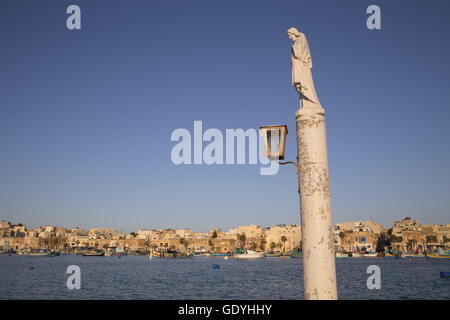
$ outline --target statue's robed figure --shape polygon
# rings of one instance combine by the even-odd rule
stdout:
[[[299,32],[296,28],[290,28],[287,32],[289,37],[294,43],[291,50],[292,74],[292,83],[295,88],[300,94],[301,107],[307,108],[308,107],[321,107],[315,90],[311,72],[312,64],[312,60],[307,40],[304,34]]]
[[[304,34],[291,27],[287,32],[288,38],[294,42],[291,51],[292,73],[292,83],[300,97],[300,109],[295,112],[296,120],[297,148],[298,189],[300,198],[301,228],[303,255],[303,272],[304,292],[306,300],[337,300],[337,290],[335,260],[334,238],[332,220],[331,204],[325,120],[325,111],[321,106],[315,90],[311,71],[312,67],[312,61],[308,43]]]

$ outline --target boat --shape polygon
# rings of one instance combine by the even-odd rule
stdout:
[[[52,252],[48,252],[42,251],[44,252],[36,252],[28,253],[28,256],[31,257],[52,257],[54,256]]]
[[[340,252],[336,252],[336,258],[348,258],[349,256],[349,254],[348,253]]]
[[[205,253],[201,252],[194,252],[194,257],[204,257],[207,255]]]
[[[291,252],[289,256],[291,257],[289,258],[301,258],[303,257],[302,252],[303,251],[294,251],[292,252]]]
[[[434,260],[450,260],[450,255],[433,254],[428,254],[427,252],[426,257],[427,259]]]
[[[240,259],[255,259],[264,258],[264,253],[262,252],[257,252],[253,250],[246,250],[242,253],[235,253],[233,256],[233,258]]]
[[[168,251],[157,252],[153,252],[150,254],[151,258],[164,258],[171,259],[180,258],[182,259],[195,257],[193,253],[188,253],[171,250],[166,250]]]
[[[420,253],[417,251],[415,252],[407,252],[403,254],[403,257],[408,258],[425,258],[425,254],[424,253]]]
[[[386,258],[400,258],[401,256],[400,254],[396,253],[392,253],[386,252],[384,256]]]
[[[429,252],[425,251],[425,257],[430,260],[450,260],[450,254],[448,251],[444,251],[440,247],[438,252]]]
[[[264,256],[267,257],[280,257],[281,255],[281,253],[269,252],[267,253],[265,253]]]
[[[117,256],[122,256],[129,255],[129,253],[127,252],[113,252],[112,255]]]
[[[105,252],[103,251],[99,252],[93,251],[90,251],[83,253],[82,257],[83,256],[91,257],[98,256],[104,256],[105,254]]]
[[[425,258],[425,255],[423,254],[411,254],[408,253],[404,254],[404,257],[407,258]]]
[[[361,256],[364,257],[377,257],[378,255],[378,253],[376,252],[371,252],[367,251]]]

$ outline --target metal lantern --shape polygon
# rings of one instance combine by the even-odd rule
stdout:
[[[288,131],[286,125],[276,125],[272,126],[264,126],[260,127],[260,135],[263,137],[265,149],[265,154],[269,159],[276,160],[283,160],[285,153],[286,138]]]

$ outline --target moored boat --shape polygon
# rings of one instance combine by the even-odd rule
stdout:
[[[432,253],[428,252],[425,251],[425,255],[427,259],[432,260],[450,260],[450,255],[449,253],[444,251],[441,249],[440,248],[439,252]]]
[[[336,258],[348,258],[349,256],[349,254],[347,253],[340,252],[336,252]]]
[[[52,257],[54,256],[52,252],[31,252],[33,253],[28,253],[28,256],[31,257]]]
[[[401,256],[401,255],[396,253],[392,253],[386,252],[384,255],[385,258],[400,258]]]
[[[408,258],[425,258],[425,254],[421,253],[413,254],[415,253],[407,253],[403,255],[405,256],[403,257]]]
[[[378,255],[378,253],[376,252],[366,252],[361,256],[364,257],[377,257]]]
[[[450,255],[431,254],[426,254],[426,258],[428,259],[435,260],[437,259],[442,260],[450,260]]]
[[[151,252],[151,258],[162,258],[173,259],[180,258],[178,259],[190,258],[194,257],[194,254],[192,253],[188,253],[176,251],[168,250],[166,252],[162,251],[163,252]]]
[[[267,253],[265,253],[264,256],[267,257],[280,257],[281,255],[281,253],[269,252]]]
[[[93,251],[90,251],[83,253],[82,257],[83,256],[91,257],[98,256],[104,256],[105,254],[105,252],[103,251],[99,252]]]
[[[290,253],[290,257],[293,258],[301,258],[303,257],[302,252],[303,251],[294,251]]]
[[[242,253],[235,253],[233,256],[233,258],[240,259],[255,259],[264,258],[264,253],[262,252],[258,252],[251,250],[246,250]]]

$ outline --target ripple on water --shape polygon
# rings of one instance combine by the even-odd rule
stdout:
[[[198,258],[183,260],[149,260],[147,256],[127,256],[120,259],[116,257],[98,257],[64,256],[49,258],[33,258],[15,255],[0,255],[0,299],[291,299],[303,299],[302,259],[269,258],[251,261],[217,258]],[[430,261],[422,258],[411,261],[406,259],[360,258],[336,260],[339,299],[450,299],[450,281],[439,277],[439,271],[450,271],[450,261]],[[78,265],[81,269],[81,290],[69,290],[66,286],[67,275],[66,268],[70,265]],[[381,290],[368,290],[366,283],[369,276],[366,272],[368,265],[378,265],[381,270]],[[221,265],[219,269],[213,269],[213,264]]]

